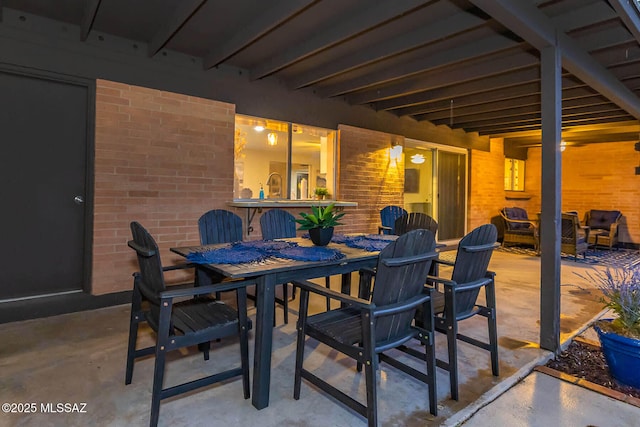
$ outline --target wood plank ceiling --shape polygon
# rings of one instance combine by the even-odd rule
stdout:
[[[252,79],[276,79],[292,91],[310,91],[321,97],[337,97],[352,105],[359,105],[482,135],[503,136],[508,143],[526,146],[540,142],[540,48],[555,43],[561,49],[563,62],[562,118],[564,138],[571,144],[638,140],[640,112],[640,11],[637,0],[521,0],[276,0],[272,1],[184,0],[55,0],[1,0],[3,7],[77,25],[83,42],[93,33],[116,36],[145,46],[150,57],[174,51],[197,58],[205,71],[222,67],[240,70]]]

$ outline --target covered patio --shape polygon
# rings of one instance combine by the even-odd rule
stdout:
[[[425,405],[415,399],[424,392],[423,384],[404,379],[388,367],[381,370],[381,417],[385,425],[449,424],[463,419],[520,379],[601,312],[596,291],[572,273],[588,267],[561,260],[557,221],[562,210],[618,209],[625,217],[620,246],[637,248],[640,241],[639,122],[640,9],[636,0],[559,0],[519,2],[504,0],[409,0],[373,3],[368,0],[284,0],[279,2],[75,0],[60,1],[0,0],[0,89],[13,108],[0,121],[8,151],[1,169],[15,210],[5,209],[1,218],[13,240],[3,259],[19,273],[0,287],[0,365],[3,369],[3,402],[87,402],[87,414],[1,414],[17,425],[147,424],[152,359],[137,364],[132,385],[125,387],[123,378],[132,272],[138,268],[127,245],[130,221],[143,221],[157,237],[165,264],[181,261],[168,248],[197,243],[197,218],[208,209],[229,209],[234,199],[234,116],[247,115],[332,129],[338,135],[335,197],[356,204],[345,218],[344,232],[376,232],[382,206],[405,203],[404,160],[391,161],[390,147],[411,140],[449,146],[466,152],[464,229],[488,223],[505,206],[516,205],[542,214],[542,259],[495,252],[492,264],[497,276],[501,377],[492,378],[487,354],[460,345],[461,401],[448,400],[447,376],[438,372],[440,417],[431,420]],[[160,419],[163,425],[234,424],[354,425],[361,420],[305,384],[300,402],[292,399],[294,321],[274,331],[272,405],[259,412],[241,398],[237,381],[164,403]],[[359,378],[342,375],[353,367],[320,347],[312,355],[316,364],[363,393]],[[505,158],[527,160],[526,191],[515,195],[503,187]],[[199,372],[207,366],[196,353],[173,362],[174,372]],[[47,236],[53,241],[34,269],[32,243]],[[24,292],[25,271],[41,274],[46,287]],[[73,163],[77,173],[62,186],[54,178],[71,176],[66,162]],[[486,330],[479,318],[461,326]]]
[[[152,356],[136,363],[132,385],[124,386],[124,374],[129,314],[129,306],[123,305],[101,309],[1,325],[3,385],[0,396],[3,402],[34,402],[39,403],[55,402],[86,403],[86,413],[2,414],[2,421],[24,426],[49,425],[145,425],[148,421],[153,361]],[[459,344],[460,401],[450,400],[447,372],[437,369],[439,416],[434,418],[428,411],[426,386],[387,365],[381,365],[379,397],[381,425],[454,425],[466,419],[527,375],[535,365],[544,363],[553,354],[538,347],[539,326],[540,258],[512,254],[496,251],[489,267],[496,272],[500,366],[501,376],[492,377],[488,353],[463,343]],[[292,398],[295,348],[295,319],[297,312],[297,299],[290,304],[291,323],[283,326],[281,310],[277,310],[277,326],[275,330],[272,368],[271,405],[259,411],[242,398],[241,381],[237,380],[166,401],[161,406],[160,425],[299,425],[354,426],[365,421],[304,381],[300,401]],[[602,312],[597,291],[575,274],[592,267],[570,261],[562,261],[562,283],[561,340],[565,342],[580,331]],[[322,346],[308,348],[309,365],[362,398],[364,391],[362,375],[355,372],[355,364]],[[220,342],[209,363],[194,349],[172,357],[168,365],[166,382],[170,383],[206,373],[209,366],[219,366],[236,359],[236,346]],[[486,330],[485,322],[477,317],[461,323],[461,330],[482,335]],[[436,336],[437,351],[440,356],[446,355],[446,339],[442,336]],[[311,301],[320,311],[324,306],[324,299]]]

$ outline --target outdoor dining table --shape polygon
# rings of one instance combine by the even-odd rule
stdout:
[[[255,408],[260,409],[266,408],[269,404],[273,324],[274,320],[274,298],[276,285],[298,280],[311,279],[342,274],[341,291],[348,295],[351,290],[351,273],[362,268],[372,268],[376,266],[379,252],[352,247],[345,244],[332,242],[326,247],[339,250],[345,257],[326,261],[303,261],[274,257],[258,262],[231,264],[202,264],[203,268],[210,269],[231,279],[256,279],[256,322],[254,352],[254,364],[252,394],[252,403]],[[190,253],[229,246],[227,243],[217,245],[174,247],[171,251],[187,258]],[[300,246],[313,246],[309,239],[301,238],[281,239],[281,241],[296,242]]]

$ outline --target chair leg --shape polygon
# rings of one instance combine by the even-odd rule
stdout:
[[[166,354],[164,350],[161,350],[161,344],[159,340],[156,349],[156,355],[154,371],[154,376],[152,390],[152,396],[150,420],[150,427],[156,427],[159,419],[159,412],[161,397],[165,364],[165,358]]]
[[[492,374],[495,376],[499,376],[499,368],[498,351],[497,332],[497,328],[495,314],[495,310],[492,310],[492,314],[488,321],[489,338],[491,358]]]
[[[330,289],[330,276],[326,276],[325,279],[325,287],[328,289]],[[326,300],[326,310],[329,311],[330,311],[331,307],[331,302],[330,298],[327,297]]]
[[[239,320],[239,329],[241,361],[244,398],[248,399],[250,396],[249,360],[248,338],[247,307],[246,287],[236,291],[236,298]]]
[[[142,299],[139,287],[139,273],[134,273],[134,287],[132,297],[132,304],[130,318],[130,329],[129,333],[125,379],[125,384],[127,385],[131,383],[135,359],[135,354],[137,339],[138,327],[140,322],[144,320],[144,315],[141,309]]]
[[[376,373],[379,365],[378,354],[374,352],[376,342],[374,330],[371,323],[369,315],[362,317],[362,326],[363,346],[365,377],[366,397],[367,401],[366,412],[369,427],[377,427],[378,423],[377,414],[377,382]]]
[[[487,308],[489,309],[488,324],[488,330],[490,349],[491,357],[492,373],[495,377],[499,375],[498,344],[497,330],[496,307],[495,286],[495,282],[492,275],[492,282],[485,287],[485,296]]]
[[[288,324],[288,283],[285,283],[281,286],[283,286],[283,300],[284,320],[284,324]]]
[[[198,350],[202,352],[203,352],[203,356],[205,361],[209,361],[210,342],[206,341],[208,342],[199,343],[198,346]]]
[[[458,400],[458,382],[457,359],[457,323],[454,319],[447,331],[448,359],[449,369],[451,399]]]
[[[132,320],[131,318],[129,337],[128,344],[127,359],[125,379],[125,385],[131,384],[134,365],[135,359],[135,349],[137,340],[138,324],[139,323],[137,319],[134,319],[134,314],[132,310]]]
[[[300,302],[299,317],[297,323],[297,330],[296,359],[294,379],[294,399],[299,401],[300,395],[304,355],[305,341],[305,328],[309,298],[309,292],[301,289],[300,294]]]
[[[377,393],[376,368],[375,363],[369,363],[365,365],[365,380],[367,399],[367,411],[368,427],[377,427]]]
[[[451,399],[458,400],[458,380],[457,357],[457,343],[458,327],[455,312],[456,314],[456,302],[455,293],[451,287],[447,286],[445,289],[445,297],[446,301],[445,308],[445,318],[448,353],[448,362],[450,382]]]

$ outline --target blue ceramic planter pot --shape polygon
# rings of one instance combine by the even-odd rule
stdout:
[[[332,226],[327,228],[314,228],[309,230],[309,235],[311,240],[315,245],[320,246],[326,246],[330,242],[333,235],[334,229]]]
[[[602,331],[598,326],[594,326],[599,338],[603,354],[608,365],[611,376],[616,380],[625,385],[640,388],[640,339],[629,338],[610,332]]]

